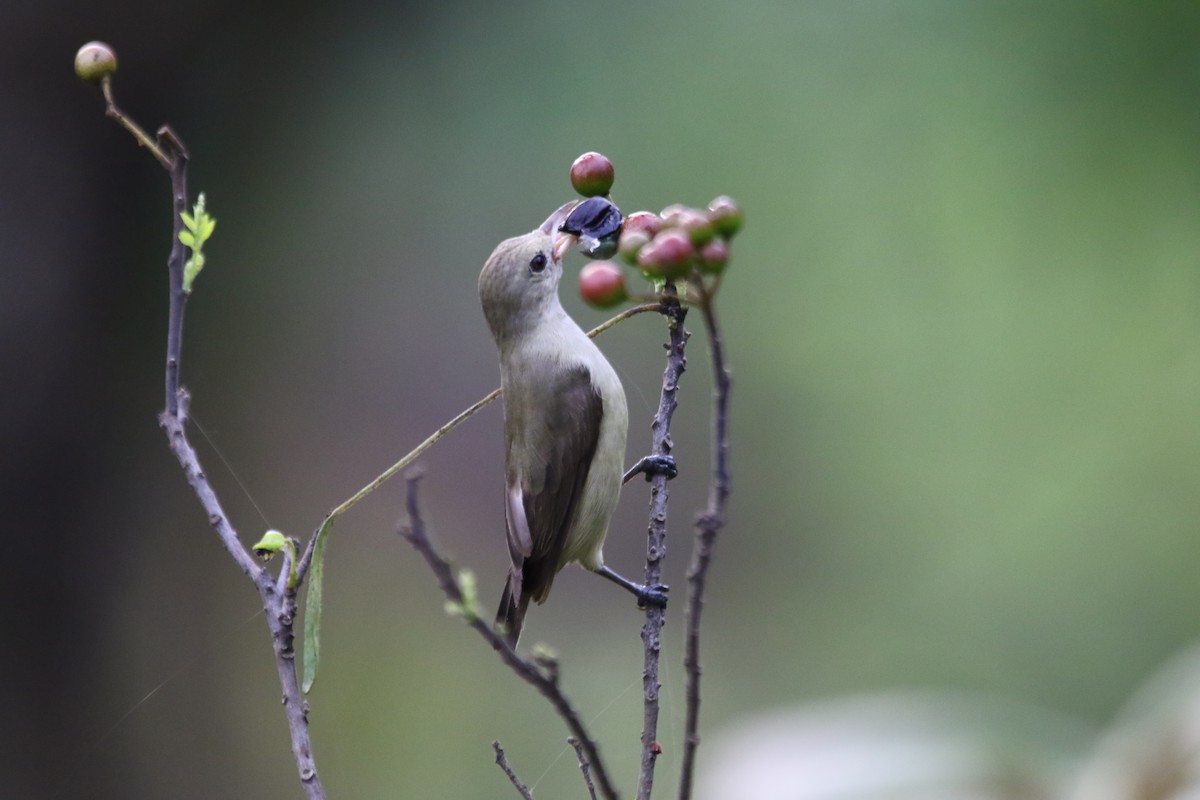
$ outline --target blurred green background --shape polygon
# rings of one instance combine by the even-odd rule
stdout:
[[[0,251],[5,265],[0,299],[6,546],[1,568],[0,795],[11,797],[299,797],[258,597],[221,550],[158,432],[170,215],[166,175],[104,114],[100,93],[72,75],[74,50],[97,37],[118,50],[117,99],[149,129],[169,121],[193,151],[192,182],[219,221],[187,320],[183,376],[211,441],[200,453],[243,537],[252,541],[269,525],[303,537],[331,508],[498,381],[494,353],[474,292],[477,272],[496,241],[530,229],[571,195],[566,168],[581,151],[599,149],[616,163],[615,197],[626,211],[733,194],[748,213],[719,302],[735,376],[732,514],[717,551],[706,612],[704,734],[764,710],[891,687],[946,689],[1023,703],[1100,727],[1154,668],[1193,639],[1200,624],[1200,424],[1200,7],[1192,3],[505,3],[12,3],[0,11]],[[579,778],[558,720],[443,608],[429,571],[394,533],[403,495],[399,483],[378,493],[341,524],[329,549],[323,671],[310,702],[317,763],[331,797],[514,797],[490,756],[493,737],[542,797],[580,796]],[[551,604],[531,611],[524,644],[545,640],[560,649],[566,686],[593,725],[618,781],[632,787],[641,719],[639,617],[625,595],[575,569],[559,577]],[[491,407],[425,458],[424,509],[441,544],[476,573],[489,608],[503,580],[500,411]],[[692,514],[704,504],[710,393],[705,338],[696,318],[674,440],[683,472],[673,486],[668,577],[678,593],[668,627],[659,793],[675,793],[682,713],[681,609]],[[645,316],[605,336],[601,344],[625,380],[632,414],[629,461],[645,452],[662,366],[662,324]],[[627,490],[605,554],[617,570],[638,573],[647,496],[641,483]],[[585,328],[604,318],[578,302],[572,257],[562,295]]]

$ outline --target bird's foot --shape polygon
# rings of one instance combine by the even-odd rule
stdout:
[[[668,480],[675,478],[678,474],[678,468],[672,455],[658,454],[643,457],[626,472],[623,478],[623,485],[639,474],[645,474],[647,482],[655,475],[665,475]]]
[[[659,583],[651,586],[642,585],[638,586],[638,590],[634,592],[637,599],[638,607],[644,609],[650,606],[665,609],[667,605],[668,598],[667,593],[670,587],[665,584]]]
[[[667,593],[669,586],[659,583],[648,586],[630,581],[604,565],[595,571],[602,576],[631,592],[637,599],[638,607],[643,609],[649,606],[665,608],[667,604]]]

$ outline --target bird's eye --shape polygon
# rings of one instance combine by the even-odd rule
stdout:
[[[529,265],[532,272],[539,273],[545,269],[547,262],[547,258],[545,254],[540,252],[531,258]]]

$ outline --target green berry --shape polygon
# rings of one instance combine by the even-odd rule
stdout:
[[[96,83],[114,74],[117,68],[117,61],[114,51],[106,43],[94,41],[86,44],[80,48],[75,57],[75,71],[80,78],[90,82]]]

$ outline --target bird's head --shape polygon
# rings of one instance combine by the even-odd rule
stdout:
[[[557,289],[562,273],[562,255],[576,240],[576,235],[559,232],[558,227],[577,202],[571,201],[558,209],[542,224],[529,233],[500,242],[486,262],[479,277],[478,289],[485,316],[493,335],[499,340],[513,336],[536,325],[548,308],[558,303]]]

